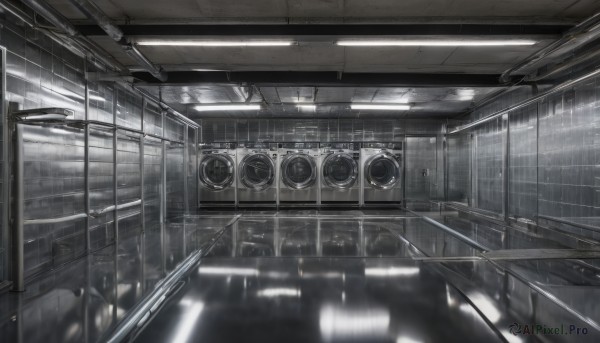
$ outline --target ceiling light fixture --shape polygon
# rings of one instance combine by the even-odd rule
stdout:
[[[178,46],[201,47],[267,47],[290,46],[295,42],[289,41],[204,41],[182,40],[144,40],[136,42],[137,45],[148,46]]]
[[[351,104],[351,109],[354,110],[402,110],[400,111],[406,110],[410,110],[411,106],[412,105],[404,104]]]
[[[194,109],[201,112],[212,111],[240,111],[261,110],[261,104],[214,104],[212,105],[198,105],[194,107]]]
[[[341,40],[336,42],[336,45],[341,46],[369,47],[378,46],[443,46],[521,46],[528,46],[536,44],[536,41],[532,40],[515,39],[513,40]]]
[[[313,104],[299,104],[295,106],[302,110],[310,110],[315,111],[317,107],[317,105]]]

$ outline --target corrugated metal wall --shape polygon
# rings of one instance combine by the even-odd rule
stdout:
[[[151,260],[158,255],[142,253],[146,249],[160,249],[163,245],[161,234],[163,220],[183,214],[185,200],[183,186],[189,172],[195,176],[195,163],[184,168],[186,136],[196,137],[196,129],[164,114],[157,104],[130,87],[108,82],[87,81],[85,71],[98,72],[81,57],[46,37],[22,25],[14,18],[7,17],[0,32],[0,45],[7,48],[7,87],[6,100],[14,103],[21,109],[48,107],[60,107],[75,110],[72,119],[95,121],[117,125],[119,129],[94,124],[77,126],[60,124],[44,125],[24,125],[25,197],[25,221],[65,217],[82,213],[84,217],[52,224],[24,223],[26,278],[115,243],[119,252],[128,252],[123,256],[119,253],[117,266],[130,269],[130,264],[144,265],[143,274],[157,276],[148,282],[155,283],[161,276],[163,260]],[[0,280],[6,277],[6,252],[0,249]],[[136,293],[128,302],[133,303],[140,294]],[[90,216],[85,218],[88,198]],[[163,173],[167,174],[167,184],[163,183]],[[163,166],[165,159],[170,163],[168,169]],[[131,304],[118,304],[126,309]],[[90,188],[86,193],[86,177]],[[157,137],[143,136],[140,132]],[[120,205],[116,213],[114,204]],[[138,282],[143,275],[135,276]],[[115,226],[115,214],[119,217]]]

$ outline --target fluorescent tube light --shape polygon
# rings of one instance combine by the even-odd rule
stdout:
[[[370,47],[377,46],[455,46],[528,46],[536,44],[536,41],[530,40],[522,40],[516,39],[514,40],[341,40],[336,42],[337,45],[342,46]]]
[[[99,101],[102,102],[106,101],[106,99],[102,97],[94,95],[89,95],[89,100]]]
[[[217,105],[202,105],[194,106],[195,110],[203,112],[206,111],[239,111],[260,110],[262,105],[258,104],[219,104]]]
[[[410,110],[411,106],[407,104],[351,104],[351,109],[354,110]]]
[[[137,45],[148,46],[179,46],[202,47],[267,47],[290,46],[294,43],[291,41],[204,41],[182,40],[144,40],[136,42]]]
[[[295,106],[302,110],[310,110],[315,111],[317,107],[317,105],[313,104],[299,104]]]

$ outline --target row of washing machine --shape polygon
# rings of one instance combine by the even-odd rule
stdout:
[[[402,202],[403,151],[401,142],[391,143],[333,143],[296,142],[292,143],[221,143],[201,144],[200,149],[198,176],[199,180],[199,207],[223,207],[234,206],[245,207],[268,206],[292,207],[307,206],[349,206],[396,205]]]

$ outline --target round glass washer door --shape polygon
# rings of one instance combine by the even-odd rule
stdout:
[[[240,163],[239,170],[241,183],[246,187],[258,191],[264,190],[272,185],[275,177],[275,165],[272,159],[266,153],[256,153],[254,154],[246,155]]]
[[[317,175],[316,169],[316,165],[314,158],[304,153],[293,153],[286,156],[281,166],[282,180],[285,185],[294,189],[303,189],[311,186],[315,183]]]
[[[323,162],[322,172],[324,181],[328,186],[340,189],[344,189],[351,188],[355,183],[358,176],[358,165],[355,159],[351,155],[344,153],[335,153],[327,156]]]
[[[388,153],[381,153],[376,155],[375,155],[368,159],[365,165],[365,177],[368,183],[374,188],[383,190],[392,188],[400,181],[401,173],[401,167],[400,165],[394,156]]]
[[[199,179],[202,184],[208,188],[214,190],[221,190],[231,186],[234,180],[234,161],[229,155],[223,154],[209,154],[211,155],[206,155],[200,163],[199,170]]]

